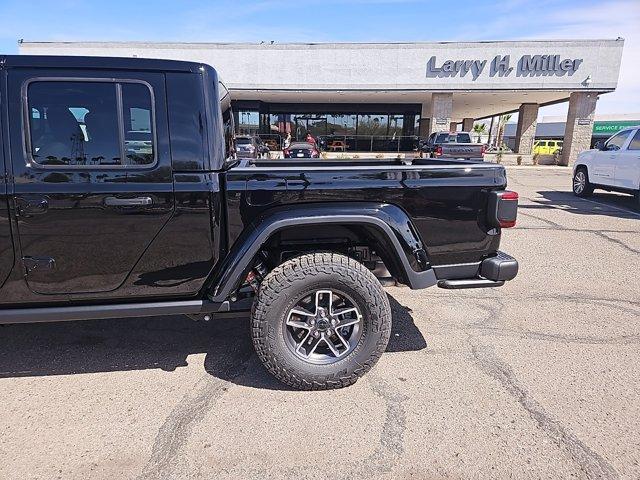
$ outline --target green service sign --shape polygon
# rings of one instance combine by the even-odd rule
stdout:
[[[595,121],[593,128],[593,134],[613,134],[624,128],[631,126],[640,125],[640,120],[636,121]]]

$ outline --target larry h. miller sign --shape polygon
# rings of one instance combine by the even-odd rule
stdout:
[[[481,60],[477,59],[447,60],[438,63],[436,56],[431,56],[427,63],[426,72],[427,78],[467,77],[475,81],[486,72],[490,78],[495,77],[515,77],[566,76],[572,76],[576,73],[583,62],[582,58],[564,58],[560,55],[522,55],[512,66],[511,55],[498,55],[489,61],[485,59]]]

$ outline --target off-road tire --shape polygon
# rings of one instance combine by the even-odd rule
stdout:
[[[588,197],[592,195],[594,191],[594,186],[589,182],[589,178],[587,168],[583,166],[579,166],[576,170],[572,179],[572,189],[575,196],[582,197]],[[585,182],[584,187],[582,191],[577,191],[576,183],[580,174],[584,175]]]
[[[353,259],[343,255],[323,252],[306,254],[290,259],[274,269],[265,277],[261,284],[252,308],[251,323],[252,340],[257,354],[267,370],[283,383],[297,389],[314,390],[341,388],[352,384],[372,368],[385,350],[389,340],[391,329],[391,310],[387,296],[377,278],[365,266]],[[307,362],[294,354],[285,342],[285,328],[286,316],[301,295],[314,291],[333,288],[345,292],[352,298],[362,314],[362,333],[353,351],[334,363],[324,365]]]

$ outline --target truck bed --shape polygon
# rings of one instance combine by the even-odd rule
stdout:
[[[225,175],[227,195],[228,217],[237,221],[229,225],[228,244],[232,245],[245,227],[264,211],[275,207],[295,204],[355,201],[378,202],[396,205],[408,213],[425,244],[431,265],[444,265],[477,262],[498,251],[500,231],[486,223],[486,207],[490,190],[506,188],[506,177],[504,167],[484,162],[447,159],[415,159],[407,166],[395,160],[363,159],[345,160],[261,160],[243,163],[229,170]]]

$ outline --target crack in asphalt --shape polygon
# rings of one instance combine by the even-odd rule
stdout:
[[[519,208],[518,213],[518,215],[522,215],[523,216],[528,217],[544,222],[558,230],[564,230],[568,227],[566,227],[558,223],[529,213],[521,212]]]
[[[635,249],[631,247],[622,241],[611,237],[600,231],[593,231],[592,233],[603,239],[608,242],[618,245],[629,251],[633,253],[639,254],[640,250]]]
[[[391,471],[404,452],[404,438],[407,427],[407,414],[404,403],[410,398],[371,370],[360,382],[367,382],[374,394],[384,402],[385,412],[380,435],[374,451],[369,455],[363,458],[341,464],[339,470],[331,471],[331,478],[338,480],[351,480],[365,478],[378,478]],[[274,465],[265,468],[257,468],[249,464],[237,465],[233,468],[224,470],[224,474],[233,478],[265,478],[276,476],[286,478],[307,479],[314,479],[326,476],[326,470],[319,471],[317,466],[310,462],[302,462],[304,466],[287,468],[274,472]],[[157,478],[150,475],[146,479]],[[164,475],[165,479],[172,476]]]
[[[535,340],[539,340],[566,344],[571,343],[589,345],[633,345],[640,344],[640,335],[624,335],[611,337],[595,336],[585,336],[566,334],[543,333],[525,329],[507,328],[497,325],[506,305],[500,297],[474,297],[474,299],[480,302],[475,305],[480,309],[486,311],[487,315],[471,323],[467,323],[460,327],[448,323],[438,325],[442,328],[461,331],[473,330],[481,332],[483,336],[506,337],[518,337]],[[620,305],[604,303],[604,305],[636,316],[640,319],[640,311]],[[602,307],[602,302],[586,300],[586,302]],[[457,300],[469,300],[469,297],[456,296]],[[570,299],[585,303],[585,299]]]
[[[489,377],[498,382],[518,403],[537,424],[540,429],[559,446],[568,452],[570,456],[588,478],[609,479],[619,479],[619,474],[607,460],[592,449],[547,412],[527,391],[519,382],[511,366],[496,356],[493,348],[474,342],[474,330],[495,333],[518,333],[524,337],[564,342],[610,343],[625,344],[639,343],[640,335],[630,335],[613,338],[594,338],[582,336],[552,334],[505,329],[500,326],[500,317],[504,310],[499,297],[478,295],[472,296],[461,295],[457,298],[462,301],[474,299],[479,301],[478,307],[488,314],[471,324],[467,324],[462,328],[473,332],[467,332],[473,363]],[[619,305],[620,298],[611,299],[596,297],[589,298],[582,295],[556,295],[546,295],[548,300],[555,300],[585,303],[596,306],[614,308],[637,316],[639,312],[634,307],[640,306],[640,302],[627,301],[625,305]],[[528,213],[520,212],[523,216],[533,218],[545,223],[549,226],[536,228],[572,231],[581,231],[568,228],[556,222]],[[592,233],[599,236],[608,242],[616,244],[634,253],[640,253],[628,245],[609,236],[602,231],[584,230],[585,233]],[[519,295],[518,297],[530,299],[542,299],[545,295]],[[531,230],[537,227],[523,227]]]
[[[374,372],[369,372],[366,377],[374,394],[385,403],[385,415],[381,433],[375,451],[367,457],[356,462],[349,467],[342,468],[340,474],[332,473],[332,478],[349,480],[361,478],[378,478],[383,474],[391,472],[395,464],[404,452],[404,436],[407,428],[406,411],[404,403],[409,397],[390,385],[387,381],[380,377]]]
[[[186,393],[166,418],[156,436],[152,449],[152,453],[142,472],[137,478],[141,480],[165,478],[175,478],[174,473],[178,464],[180,451],[187,441],[195,425],[200,422],[227,390],[227,386],[230,382],[244,374],[251,357],[251,353],[239,363],[237,357],[231,356],[229,363],[224,367],[222,375],[224,379],[208,375],[198,381],[192,390]]]
[[[471,344],[472,353],[475,363],[484,373],[498,382],[521,406],[538,425],[541,430],[558,445],[567,451],[572,458],[589,479],[597,479],[614,480],[619,478],[619,474],[611,464],[603,457],[593,450],[548,413],[544,409],[519,383],[510,365],[502,361],[487,347]]]
[[[640,335],[625,335],[618,337],[601,337],[579,336],[559,334],[551,334],[515,329],[502,329],[495,327],[486,327],[482,329],[488,336],[509,337],[519,337],[534,340],[540,340],[565,344],[569,343],[587,345],[631,345],[640,344]]]
[[[549,414],[544,409],[519,383],[510,365],[499,359],[489,347],[473,343],[474,334],[468,333],[468,342],[471,346],[471,353],[475,364],[486,374],[500,383],[537,424],[540,429],[557,444],[568,452],[571,457],[588,478],[613,480],[619,478],[619,474],[611,464]],[[475,297],[479,300],[489,300],[488,303],[479,303],[478,307],[486,313],[470,324],[464,325],[461,330],[470,330],[491,331],[497,333],[518,333],[525,337],[555,341],[581,343],[599,343],[632,344],[640,342],[640,336],[634,335],[615,338],[599,338],[579,337],[504,329],[498,325],[505,308],[504,302],[499,298],[491,298]],[[610,305],[619,308],[619,305]],[[458,299],[463,300],[462,295]]]
[[[636,309],[627,307],[623,305],[619,305],[618,302],[622,301],[630,306],[640,307],[640,301],[625,300],[618,298],[613,298],[589,296],[581,293],[573,295],[569,294],[551,294],[539,293],[527,295],[514,292],[510,295],[510,299],[551,301],[555,300],[562,301],[567,301],[579,303],[588,303],[599,306],[603,306],[615,308],[625,312],[638,315],[640,312]],[[467,300],[487,300],[498,301],[504,297],[493,295],[482,295],[464,294],[453,296],[458,300],[462,301]],[[453,295],[449,293],[432,293],[430,296],[434,298],[445,298],[450,299]]]

